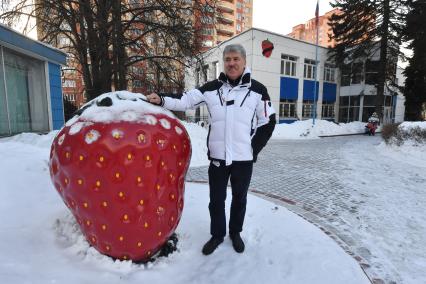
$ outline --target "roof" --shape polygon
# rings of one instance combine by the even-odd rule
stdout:
[[[66,53],[58,49],[44,43],[32,39],[15,31],[12,29],[0,23],[0,44],[6,47],[16,51],[21,52],[30,56],[52,62],[63,65],[67,64],[66,63]]]
[[[315,44],[297,39],[295,39],[285,35],[258,28],[255,28],[253,27],[240,33],[228,39],[213,47],[208,50],[201,53],[202,54],[209,52],[217,48],[219,48],[223,45],[226,45],[229,41],[241,36],[246,33],[248,33],[252,31],[257,31],[266,33],[280,37],[285,38],[289,40],[296,41],[305,44],[309,45],[316,46]],[[319,48],[327,50],[329,48],[318,45]]]

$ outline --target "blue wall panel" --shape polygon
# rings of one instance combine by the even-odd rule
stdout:
[[[308,80],[304,80],[303,85],[303,100],[309,100],[314,101],[314,87],[315,87],[314,83],[315,81]],[[318,101],[319,89],[319,83],[317,80],[316,85],[316,98]]]
[[[49,81],[50,89],[51,103],[51,107],[53,126],[54,130],[60,129],[64,124],[64,110],[62,98],[61,78],[60,67],[59,65],[49,62]]]
[[[297,100],[298,96],[298,79],[294,78],[285,77],[281,77],[280,82],[280,99],[282,99]]]
[[[336,93],[337,85],[334,83],[330,83],[324,82],[323,85],[323,101],[330,102],[335,102],[336,100]]]

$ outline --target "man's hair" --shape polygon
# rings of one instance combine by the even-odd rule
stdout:
[[[223,58],[225,58],[225,54],[232,52],[235,52],[240,53],[243,58],[246,59],[246,52],[244,48],[241,44],[230,44],[225,47],[223,53]]]

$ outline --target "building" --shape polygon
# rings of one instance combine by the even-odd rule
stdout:
[[[253,0],[222,0],[217,2],[217,14],[216,19],[203,19],[201,21],[213,24],[208,27],[203,29],[202,34],[207,34],[206,29],[210,29],[210,36],[204,38],[204,47],[212,47],[252,27],[253,15]]]
[[[5,26],[0,23],[0,136],[6,136],[24,132],[35,132],[42,133],[61,128],[64,123],[64,118],[61,83],[61,65],[66,64],[66,54],[59,50],[51,47],[22,35]]]
[[[328,59],[328,49],[324,47],[318,47],[318,66],[317,81],[315,81],[315,71],[316,46],[310,43],[256,28],[252,28],[203,53],[204,64],[187,71],[185,82],[188,89],[202,85],[204,82],[215,79],[223,69],[222,53],[225,46],[232,43],[239,43],[245,47],[247,54],[247,65],[251,70],[254,78],[264,84],[267,88],[272,102],[277,112],[277,122],[286,123],[312,118],[316,103],[316,118],[339,122],[366,121],[374,110],[374,106],[376,90],[374,84],[375,73],[374,69],[376,57],[362,62],[361,74],[353,74],[351,78],[347,76],[346,70],[339,71]],[[403,111],[403,98],[396,90],[387,90],[385,94],[384,111],[386,121],[400,121]],[[208,114],[206,107],[202,107],[195,110],[187,111],[186,115],[196,120],[207,118]],[[262,56],[262,44],[263,40],[269,40],[274,46],[271,57]]]
[[[315,17],[305,22],[307,23],[297,25],[292,28],[292,32],[287,35],[292,38],[312,43],[316,43],[316,21]],[[335,45],[335,40],[330,40],[328,34],[333,34],[333,33],[328,23],[330,17],[335,13],[339,13],[339,9],[336,8],[327,12],[323,15],[319,16],[318,25],[319,25],[318,36],[318,43],[320,46],[329,47]]]
[[[240,43],[245,47],[247,54],[247,65],[251,70],[254,78],[264,84],[267,88],[280,123],[290,123],[300,119],[310,119],[314,110],[314,101],[317,100],[317,118],[336,120],[337,102],[339,87],[336,77],[336,71],[331,62],[327,62],[327,48],[319,47],[318,57],[319,65],[318,81],[316,85],[317,90],[315,93],[315,45],[271,32],[255,28],[251,28],[204,53],[205,64],[202,68],[205,72],[197,72],[200,68],[187,72],[186,81],[186,86],[190,88],[202,85],[205,81],[217,78],[221,70],[223,70],[222,54],[224,46],[233,43]],[[268,58],[262,55],[262,43],[265,39],[273,43],[274,47],[272,54]],[[204,117],[208,116],[206,107],[195,111],[187,111],[187,115]]]

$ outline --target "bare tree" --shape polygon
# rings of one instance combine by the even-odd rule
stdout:
[[[70,54],[80,65],[86,91],[87,99],[91,99],[103,93],[116,89],[127,89],[130,67],[134,65],[140,66],[145,69],[149,67],[157,67],[151,71],[156,73],[155,77],[158,83],[165,82],[182,85],[183,76],[181,70],[188,64],[188,59],[196,57],[200,50],[202,38],[198,36],[202,27],[197,22],[199,18],[210,15],[215,9],[216,0],[201,1],[181,0],[106,0],[102,1],[92,0],[17,0],[15,6],[8,9],[0,15],[1,21],[11,24],[26,17],[36,19],[38,35],[40,40],[61,48]],[[158,91],[165,84],[157,84],[155,87]],[[151,83],[148,79],[144,76],[146,83]]]

